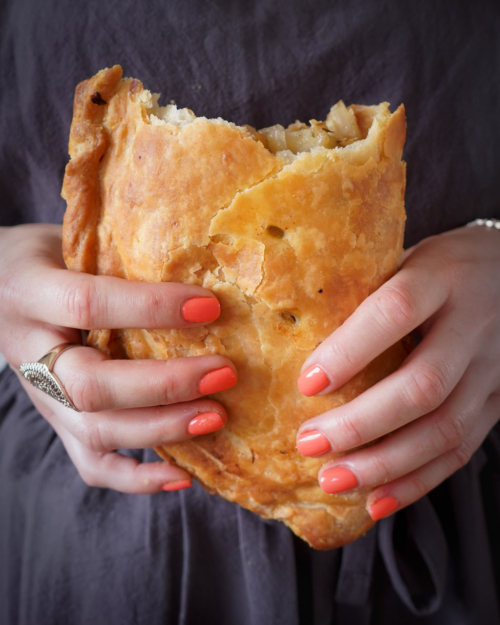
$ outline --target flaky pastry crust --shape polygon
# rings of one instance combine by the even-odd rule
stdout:
[[[218,119],[165,117],[138,80],[123,79],[120,66],[105,70],[77,86],[63,194],[68,203],[63,232],[63,253],[69,269],[153,282],[170,281],[201,285],[215,292],[223,312],[218,320],[206,326],[177,330],[93,330],[88,342],[114,358],[169,358],[216,353],[229,356],[239,372],[238,385],[214,396],[228,411],[229,421],[222,431],[156,449],[161,456],[188,470],[208,489],[267,518],[281,520],[315,549],[332,549],[354,540],[373,524],[365,509],[367,492],[361,490],[329,496],[318,487],[317,471],[334,453],[320,459],[302,457],[295,448],[296,431],[302,421],[347,402],[396,369],[407,355],[401,343],[392,347],[346,384],[328,396],[305,398],[295,386],[302,363],[315,347],[345,321],[358,305],[396,271],[403,247],[405,167],[401,159],[406,127],[403,106],[391,115],[387,104],[352,107],[363,138],[349,145],[334,149],[318,148],[293,156],[284,152],[272,153],[247,129]]]

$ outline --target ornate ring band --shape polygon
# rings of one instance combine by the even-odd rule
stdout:
[[[53,372],[53,368],[58,357],[65,351],[74,347],[81,347],[81,345],[76,343],[62,343],[55,347],[35,363],[24,363],[19,367],[19,371],[30,384],[41,390],[67,407],[79,412],[67,394],[61,382]]]

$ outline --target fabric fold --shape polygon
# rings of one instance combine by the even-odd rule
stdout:
[[[378,546],[393,587],[400,599],[413,614],[423,616],[432,614],[440,608],[446,587],[446,574],[448,559],[448,548],[445,535],[439,519],[427,496],[398,513],[382,520],[378,525]],[[403,525],[403,531],[398,531],[397,524]]]

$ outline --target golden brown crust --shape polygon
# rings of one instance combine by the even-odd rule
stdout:
[[[364,139],[344,148],[312,150],[289,161],[283,153],[271,154],[250,132],[221,120],[196,119],[186,124],[163,122],[152,116],[148,94],[138,80],[121,80],[119,69],[112,67],[78,87],[70,143],[71,160],[65,176],[64,193],[69,205],[64,224],[64,255],[69,268],[113,275],[135,280],[188,282],[205,286],[215,292],[222,306],[221,318],[208,326],[178,330],[92,331],[89,342],[113,357],[162,358],[217,353],[228,355],[238,368],[239,382],[234,388],[213,396],[227,407],[230,421],[222,431],[158,449],[160,455],[188,469],[209,490],[269,518],[280,519],[316,549],[329,549],[351,542],[373,524],[364,507],[367,493],[358,491],[338,496],[327,495],[318,487],[317,472],[326,459],[302,458],[295,449],[296,428],[305,420],[348,401],[397,368],[407,355],[400,343],[392,347],[340,389],[326,397],[303,398],[294,382],[307,355],[348,317],[361,302],[395,272],[402,251],[405,172],[401,157],[405,136],[404,107],[391,115],[386,105],[353,108]],[[89,106],[89,97],[98,90],[106,104]]]
[[[71,159],[66,168],[62,195],[67,201],[67,209],[64,220],[64,232],[63,251],[66,261],[73,269],[95,274],[97,269],[96,258],[97,237],[96,231],[100,210],[100,193],[99,164],[108,144],[108,135],[102,125],[103,119],[107,108],[105,104],[111,99],[122,75],[121,66],[115,66],[103,71],[91,79],[82,82],[77,86],[74,102],[73,118],[70,134],[69,151]]]

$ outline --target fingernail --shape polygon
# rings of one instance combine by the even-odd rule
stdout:
[[[399,505],[398,501],[393,497],[386,497],[377,501],[369,506],[368,511],[373,520],[377,521],[389,515],[396,510]]]
[[[331,445],[327,438],[322,433],[317,430],[310,430],[298,435],[296,442],[296,446],[299,453],[305,456],[316,456],[331,451]]]
[[[199,392],[204,395],[216,393],[230,388],[237,383],[237,374],[228,366],[212,371],[204,376],[201,380],[199,386]]]
[[[186,301],[182,309],[182,315],[185,320],[189,322],[195,322],[199,323],[204,322],[211,322],[217,319],[220,314],[220,305],[217,298],[203,297],[201,298],[193,298]]]
[[[297,381],[298,388],[301,393],[306,396],[309,397],[314,395],[326,388],[330,382],[323,370],[317,365],[313,365],[301,374]]]
[[[211,433],[224,427],[225,423],[222,417],[218,413],[212,412],[200,414],[189,422],[188,429],[189,434],[194,436]]]
[[[340,466],[336,466],[323,471],[319,480],[320,485],[323,491],[329,494],[337,493],[355,488],[358,484],[357,478],[355,476],[348,468]]]
[[[163,491],[175,491],[184,489],[188,488],[192,486],[192,482],[189,480],[179,480],[181,481],[176,481],[167,483],[162,486]]]

